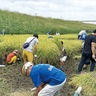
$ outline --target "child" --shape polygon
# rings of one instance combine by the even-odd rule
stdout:
[[[16,62],[17,60],[17,58],[18,50],[15,50],[9,54],[8,55],[6,58],[6,62],[9,64],[12,64]]]
[[[63,46],[63,41],[61,41],[62,49],[60,61],[60,67],[63,71],[64,69],[64,65],[66,65],[65,62],[67,58],[66,51],[64,45]]]

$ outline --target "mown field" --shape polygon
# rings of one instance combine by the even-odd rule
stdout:
[[[77,34],[68,34],[64,35],[60,35],[60,36],[53,35],[52,34],[53,38],[48,38],[48,35],[39,35],[39,39],[37,55],[38,57],[33,59],[35,64],[42,63],[49,63],[59,68],[59,64],[60,46],[59,47],[61,39],[62,40],[66,49],[68,57],[66,62],[67,64],[64,71],[66,73],[67,77],[67,82],[61,91],[61,96],[73,96],[76,89],[79,85],[82,85],[83,89],[82,94],[81,96],[96,96],[96,75],[92,75],[96,73],[90,73],[88,69],[87,72],[87,73],[79,75],[77,73],[77,69],[80,59],[81,54],[80,49],[81,51],[81,46],[82,42],[81,41],[77,39]],[[19,56],[21,59],[21,61],[17,62],[16,63],[16,64],[11,65],[7,65],[5,61],[3,61],[3,64],[5,64],[5,67],[1,67],[0,70],[0,96],[32,96],[33,92],[29,91],[34,87],[32,83],[32,81],[28,78],[30,77],[26,77],[21,74],[21,68],[23,64],[22,57],[22,46],[25,41],[27,37],[32,36],[32,34],[30,35],[0,35],[0,57],[2,57],[4,59],[5,54],[7,54],[15,49],[18,49],[19,51]],[[83,82],[87,79],[91,79],[89,80],[86,81],[88,82]]]

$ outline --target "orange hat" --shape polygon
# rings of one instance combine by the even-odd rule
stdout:
[[[25,75],[26,75],[26,71],[28,67],[29,69],[29,67],[34,65],[33,64],[32,62],[28,62],[24,64],[22,68],[22,74]]]

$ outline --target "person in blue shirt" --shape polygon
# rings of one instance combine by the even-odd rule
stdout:
[[[59,69],[49,64],[37,64],[35,65],[31,63],[33,62],[27,62],[27,63],[23,65],[22,70],[22,74],[28,76],[30,76],[32,80],[34,85],[37,89],[36,90],[36,96],[52,96],[62,88],[66,81],[66,77],[67,78],[65,73]]]
[[[81,30],[78,35],[78,39],[84,41],[87,35],[87,31],[85,30]]]

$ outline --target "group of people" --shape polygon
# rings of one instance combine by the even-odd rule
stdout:
[[[34,57],[33,57],[33,54],[35,54],[34,56],[37,57],[36,53],[37,53],[38,35],[37,34],[34,34],[32,37],[27,38],[27,40],[23,43],[30,42],[29,46],[27,48],[23,48],[22,56],[25,65],[26,62],[33,62],[33,59]],[[8,64],[13,64],[13,63],[16,63],[16,61],[18,60],[18,56],[17,55],[18,55],[19,51],[18,50],[14,50],[13,52],[10,53],[7,56],[5,56],[6,57],[6,61]],[[31,40],[32,40],[32,41]],[[30,41],[31,41],[31,42]],[[33,53],[34,52],[34,53]]]
[[[22,57],[24,61],[24,64],[22,68],[22,74],[26,76],[30,76],[31,80],[32,78],[33,83],[36,88],[36,94],[34,95],[39,96],[54,96],[54,94],[62,88],[66,81],[66,77],[67,78],[65,73],[62,70],[64,69],[63,65],[64,67],[64,62],[66,58],[65,56],[66,54],[65,49],[63,43],[63,41],[61,41],[62,48],[62,52],[64,56],[61,58],[60,59],[60,66],[62,69],[61,71],[58,67],[57,69],[56,67],[49,64],[38,64],[34,65],[33,60],[33,53],[36,58],[37,56],[37,50],[38,38],[39,38],[37,34],[35,34],[31,37],[27,38],[27,39],[24,44],[30,42],[28,46],[25,48],[23,48]],[[9,54],[8,55],[7,57],[6,55],[6,60],[8,64],[12,64],[16,62],[18,53],[19,51],[17,50],[15,50]]]
[[[30,42],[30,44],[26,47],[28,48],[23,48],[23,52],[22,55],[24,62],[24,64],[22,68],[22,74],[26,76],[30,76],[31,80],[32,78],[33,83],[36,88],[36,96],[54,96],[54,94],[62,88],[65,83],[67,78],[66,75],[63,70],[64,70],[65,62],[67,57],[66,52],[66,50],[64,46],[63,41],[61,41],[62,49],[62,57],[60,59],[60,68],[62,69],[61,71],[58,67],[57,69],[56,67],[49,64],[38,64],[34,65],[33,60],[33,53],[37,58],[37,49],[38,39],[38,35],[36,34],[34,34],[33,37],[29,37],[25,42],[25,43]],[[90,68],[90,72],[92,72],[94,70],[96,57],[95,56],[96,40],[96,30],[94,30],[93,33],[87,36],[86,37],[84,32],[84,38],[83,37],[84,42],[84,45],[82,51],[82,55],[80,63],[78,66],[78,73],[81,73],[83,67],[86,62],[87,59],[90,59],[91,63]],[[18,50],[14,50],[13,52],[8,55],[6,61],[7,59],[8,64],[11,64],[16,62],[16,57],[17,59],[16,55],[18,54]],[[80,35],[79,37],[78,35],[78,40],[79,38],[81,39]],[[33,52],[33,47],[34,49],[34,54]],[[12,59],[9,58],[12,57]],[[85,41],[84,39],[85,38]]]
[[[52,96],[58,91],[62,88],[66,81],[66,74],[64,72],[57,68],[49,64],[38,64],[34,65],[33,60],[32,48],[34,45],[34,51],[35,57],[37,57],[36,52],[37,52],[38,36],[39,35],[33,35],[33,37],[29,37],[26,41],[25,43],[28,42],[30,42],[30,40],[34,39],[30,44],[28,47],[23,49],[23,56],[24,64],[22,68],[22,74],[28,76],[30,76],[31,80],[32,78],[33,83],[36,88],[36,94],[34,95],[39,96]]]
[[[85,68],[87,66],[86,61],[89,60],[91,61],[90,70],[91,73],[94,69],[95,67],[96,58],[95,53],[96,55],[95,51],[96,47],[96,30],[94,30],[92,34],[86,35],[85,38],[84,40],[83,38],[84,42],[84,43],[82,51],[82,55],[81,60],[78,66],[78,73],[81,73],[83,67],[85,64]],[[85,33],[83,34],[85,35]],[[82,33],[81,35],[83,35]],[[78,37],[79,37],[79,36],[78,35]]]

